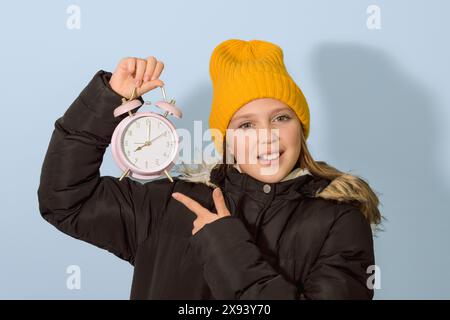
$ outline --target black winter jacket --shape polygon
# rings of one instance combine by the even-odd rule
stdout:
[[[193,236],[192,231],[195,214],[171,196],[172,192],[181,192],[194,199],[212,212],[216,212],[211,193],[213,189],[206,184],[184,181],[175,176],[173,184],[166,178],[153,180],[145,184],[126,178],[121,181],[111,176],[100,176],[99,168],[115,127],[126,115],[114,118],[112,110],[121,103],[121,97],[108,86],[111,73],[100,70],[62,116],[56,122],[42,168],[38,192],[39,210],[44,219],[66,234],[107,250],[135,266],[130,299],[372,299],[374,291],[365,284],[369,276],[367,268],[374,263],[372,230],[357,207],[315,197],[315,192],[327,186],[329,181],[309,175],[303,175],[287,181],[266,184],[232,168],[221,181],[214,181],[215,175],[211,174],[211,182],[216,183],[222,188],[230,215],[207,224]]]

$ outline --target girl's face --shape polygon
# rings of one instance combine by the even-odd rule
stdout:
[[[252,101],[244,105],[236,111],[229,123],[227,133],[227,152],[231,152],[236,159],[238,165],[242,172],[244,172],[257,179],[264,182],[271,183],[277,182],[281,180],[292,171],[300,155],[301,142],[300,138],[302,133],[301,124],[294,111],[284,103],[276,99],[270,98],[261,98]]]

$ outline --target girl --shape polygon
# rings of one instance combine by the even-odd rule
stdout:
[[[371,266],[375,264],[371,226],[379,225],[378,197],[362,179],[339,171],[323,162],[313,161],[305,142],[309,133],[309,110],[304,96],[285,68],[282,50],[273,43],[257,40],[247,41],[231,39],[218,44],[211,57],[210,73],[213,84],[213,99],[209,122],[216,148],[223,157],[222,162],[204,165],[197,170],[186,167],[171,183],[166,177],[143,184],[127,178],[121,181],[112,176],[100,176],[99,168],[115,127],[126,115],[114,119],[112,110],[137,86],[138,96],[164,84],[159,78],[164,64],[152,57],[146,60],[133,58],[123,59],[113,74],[100,70],[61,118],[57,119],[43,166],[38,194],[40,212],[46,220],[67,234],[105,249],[135,266],[130,299],[369,299],[373,297]],[[250,135],[263,130],[267,135]],[[238,143],[243,133],[245,144]]]

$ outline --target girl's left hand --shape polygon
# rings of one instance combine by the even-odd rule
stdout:
[[[194,227],[192,231],[193,235],[201,229],[205,224],[210,223],[223,217],[231,215],[228,209],[227,209],[223,195],[219,187],[218,187],[213,190],[213,198],[217,212],[217,214],[211,212],[205,208],[196,201],[189,197],[183,194],[178,192],[172,193],[172,196],[177,200],[181,202],[197,216],[193,223]]]

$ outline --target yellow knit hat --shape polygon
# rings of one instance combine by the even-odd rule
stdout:
[[[231,39],[223,42],[216,47],[211,56],[209,69],[213,87],[213,96],[209,123],[210,129],[218,129],[220,135],[216,134],[216,130],[211,130],[211,135],[218,153],[223,154],[223,141],[229,122],[236,111],[245,104],[255,99],[262,98],[272,98],[280,100],[293,109],[302,125],[305,140],[309,134],[310,117],[308,104],[302,92],[293,80],[287,71],[283,59],[283,53],[281,48],[275,44],[266,41],[258,40],[247,41],[236,39]]]

